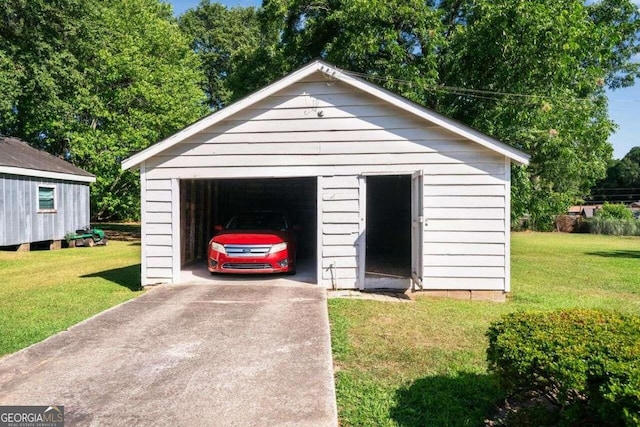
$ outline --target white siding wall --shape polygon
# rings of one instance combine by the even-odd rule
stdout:
[[[508,197],[509,188],[505,183],[505,174],[510,172],[504,160],[487,154],[482,157],[488,167],[481,171],[462,175],[447,173],[434,173],[429,166],[425,167],[424,184],[424,207],[427,223],[424,234],[424,254],[423,285],[425,289],[503,290],[506,285],[505,276],[508,259],[507,244],[509,238]]]
[[[357,176],[340,176],[336,177],[322,177],[321,182],[321,217],[320,221],[322,241],[321,249],[322,271],[322,279],[321,284],[329,288],[335,286],[339,288],[352,288],[357,287],[358,270],[359,260],[361,259],[359,247],[361,237],[360,220],[360,213],[362,209],[359,188],[359,181]]]
[[[320,264],[322,285],[331,286],[331,264],[341,287],[356,287],[359,261],[357,247],[361,232],[358,221],[364,214],[358,191],[358,176],[374,173],[410,174],[424,169],[424,202],[427,225],[424,237],[424,289],[504,289],[508,242],[508,206],[508,165],[503,156],[436,126],[432,126],[369,95],[360,93],[340,82],[328,82],[322,75],[316,74],[277,93],[146,161],[147,197],[145,226],[147,279],[167,280],[171,277],[174,260],[169,252],[174,243],[170,220],[172,209],[171,179],[216,178],[322,177],[321,231],[322,245]]]
[[[144,245],[143,254],[144,258],[142,267],[145,271],[143,275],[143,284],[172,283],[174,278],[173,263],[173,246],[174,242],[173,233],[173,206],[172,181],[168,179],[146,179],[149,174],[143,173],[140,178],[144,180],[142,187],[144,204],[142,245]],[[174,226],[179,228],[179,220]]]
[[[155,178],[243,178],[262,177],[339,176],[381,172],[412,173],[423,164],[432,165],[432,172],[465,175],[500,173],[501,167],[497,167],[493,157],[486,158],[489,150],[433,125],[429,125],[366,94],[358,93],[341,83],[335,82],[329,85],[321,76],[315,76],[323,80],[298,83],[165,151],[147,161],[149,176]]]
[[[429,181],[430,176],[425,176],[425,194],[424,199],[426,224],[424,238],[424,289],[503,289],[505,285],[505,262],[506,258],[505,245],[509,235],[505,231],[504,184],[469,185],[476,193],[471,195],[455,186],[439,185]],[[447,196],[434,195],[446,189],[450,191]],[[494,194],[502,188],[502,196]]]

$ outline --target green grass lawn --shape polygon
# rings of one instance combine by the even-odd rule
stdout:
[[[77,248],[52,251],[14,252],[0,252],[0,356],[26,347],[108,308],[137,296],[140,292],[140,243],[111,241],[108,246],[98,246],[91,248]]]
[[[571,234],[513,233],[512,238],[512,294],[507,303],[473,302],[421,297],[413,304],[399,304],[357,300],[335,299],[329,301],[338,403],[341,426],[479,426],[492,413],[494,406],[504,395],[491,375],[487,374],[485,356],[487,342],[484,335],[490,322],[503,314],[517,310],[545,310],[573,307],[598,308],[640,313],[640,238]]]
[[[357,300],[338,299],[329,301],[338,401],[341,424],[357,426],[480,426],[503,394],[492,376],[487,375],[485,357],[486,341],[484,334],[490,322],[506,312],[525,309],[545,310],[572,307],[603,308],[635,313],[640,313],[640,239],[589,235],[519,233],[512,236],[512,295],[507,303],[472,302],[422,297],[414,304],[399,304]],[[0,355],[26,347],[112,306],[137,296],[140,291],[139,243],[111,241],[108,247],[81,248],[23,253],[0,252]]]

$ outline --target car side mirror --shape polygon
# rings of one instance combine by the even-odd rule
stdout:
[[[214,228],[215,231],[218,232],[223,230],[223,226],[221,225],[215,225]]]
[[[300,232],[304,229],[299,225],[295,225],[292,227],[293,231]]]

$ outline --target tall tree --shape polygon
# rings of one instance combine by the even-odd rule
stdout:
[[[632,148],[621,160],[615,160],[610,163],[607,172],[606,178],[599,182],[596,186],[603,188],[628,189],[633,194],[640,194],[640,146]]]
[[[200,88],[199,60],[189,47],[188,41],[173,20],[170,7],[158,0],[92,0],[7,0],[0,5],[0,43],[10,66],[17,70],[18,89],[4,109],[0,103],[0,133],[14,135],[64,158],[97,175],[97,182],[92,187],[92,215],[100,219],[137,217],[139,202],[138,180],[135,173],[120,171],[120,160],[171,134],[205,113],[204,96]],[[0,54],[0,84],[14,84],[3,78]]]
[[[43,0],[6,0],[0,4],[0,49],[4,50],[5,68],[10,72],[17,72],[11,84],[14,90],[3,94],[4,113],[0,125],[0,133],[21,137],[40,148],[44,148],[55,154],[62,155],[65,148],[65,121],[73,115],[75,101],[80,88],[85,85],[78,53],[87,48],[93,38],[91,26],[87,15],[94,12],[94,4],[87,4],[85,10],[82,0],[61,0],[54,2]]]
[[[425,87],[436,83],[436,65],[438,42],[441,38],[439,12],[431,2],[395,0],[391,1],[311,0],[265,0],[257,11],[252,8],[228,8],[208,0],[203,0],[196,8],[185,13],[180,19],[181,28],[191,37],[193,49],[201,56],[206,77],[205,90],[209,94],[211,108],[216,109],[246,94],[263,86],[315,58],[322,57],[345,68],[376,78],[380,84],[415,100],[422,100],[421,95]],[[410,81],[412,86],[397,83],[394,79]]]
[[[605,86],[616,88],[632,84],[639,75],[639,65],[630,59],[639,52],[640,18],[637,5],[628,0],[604,0],[593,3],[580,0],[495,0],[390,1],[326,0],[265,0],[261,14],[265,27],[278,36],[275,45],[284,66],[273,68],[278,72],[289,70],[319,56],[350,70],[362,73],[368,78],[415,101],[460,120],[531,154],[532,162],[528,168],[515,167],[513,171],[513,215],[530,214],[535,227],[543,229],[551,225],[553,215],[564,211],[573,199],[586,195],[595,181],[603,177],[612,152],[608,139],[616,125],[608,118]]]
[[[212,3],[208,0],[202,0],[196,8],[189,10],[179,18],[179,23],[181,28],[190,39],[192,48],[200,56],[205,77],[203,84],[203,89],[207,95],[210,108],[216,110],[246,93],[247,82],[242,78],[242,65],[247,63],[261,45],[261,30],[256,9],[252,7],[246,8],[238,7],[228,8],[218,3]]]
[[[459,92],[441,97],[439,105],[442,111],[532,154],[531,167],[514,169],[514,216],[530,213],[536,228],[550,227],[553,215],[564,211],[571,201],[588,194],[588,189],[603,175],[612,152],[608,139],[615,126],[608,117],[604,86],[618,87],[631,84],[638,75],[638,65],[631,62],[631,57],[639,51],[638,38],[640,23],[637,7],[627,0],[606,0],[589,5],[579,0],[514,1],[508,0],[477,0],[443,3],[452,19],[447,32],[448,39],[441,62],[440,77],[447,85],[462,88]],[[486,90],[510,95],[465,91],[465,89]]]
[[[285,72],[293,69],[315,58],[323,58],[345,69],[363,74],[377,83],[415,101],[423,102],[425,88],[437,83],[437,57],[442,38],[439,12],[432,1],[408,0],[373,0],[367,1],[345,0],[264,0],[262,15],[264,25],[273,33],[280,34],[275,46],[280,52]]]
[[[83,57],[84,70],[89,81],[90,104],[79,105],[71,129],[71,159],[99,176],[94,188],[94,217],[103,218],[129,216],[138,213],[138,179],[134,173],[120,170],[120,160],[173,133],[202,116],[206,111],[203,94],[200,88],[201,77],[198,58],[189,48],[188,41],[172,18],[170,8],[157,0],[100,1],[99,15],[92,17],[95,25],[102,25],[90,54]]]
[[[20,88],[19,79],[20,72],[15,66],[9,55],[0,46],[0,94],[3,94],[0,98],[0,124],[4,123],[7,128],[11,128],[14,117],[13,108],[20,93]]]

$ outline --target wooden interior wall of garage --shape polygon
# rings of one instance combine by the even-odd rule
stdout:
[[[216,204],[211,201],[216,199],[218,191],[217,181],[203,180],[181,180],[180,184],[181,234],[181,266],[194,261],[206,258],[208,242],[212,235],[214,223],[217,219]]]

